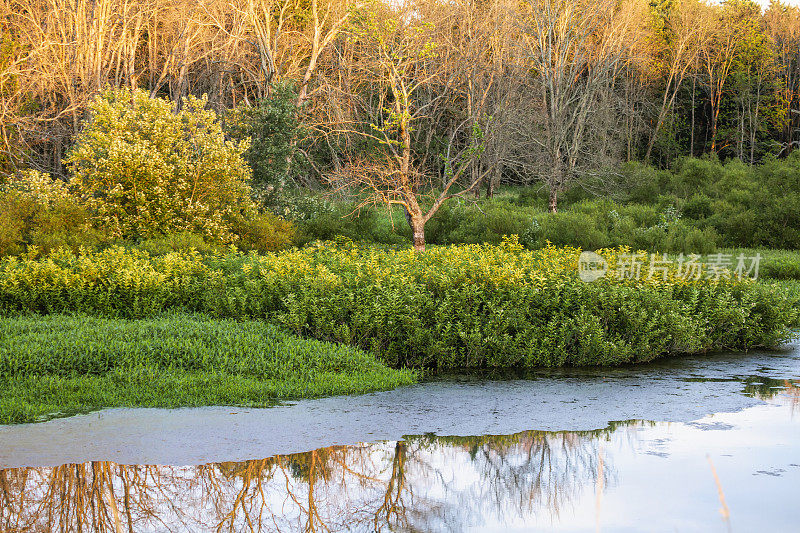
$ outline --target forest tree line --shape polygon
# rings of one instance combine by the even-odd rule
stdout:
[[[187,95],[207,95],[209,105],[224,119],[240,112],[262,119],[261,140],[261,165],[250,160],[256,185],[355,186],[373,194],[370,201],[408,203],[404,190],[427,186],[444,192],[432,203],[451,197],[450,185],[458,184],[461,192],[492,194],[498,183],[543,181],[555,211],[559,194],[576,184],[601,188],[607,171],[622,161],[643,161],[666,168],[679,157],[711,154],[755,164],[768,155],[785,156],[797,145],[800,87],[800,9],[773,0],[765,10],[750,0],[728,0],[718,5],[697,0],[232,0],[0,0],[0,171],[6,175],[31,168],[65,178],[64,161],[95,96],[108,87],[139,89],[181,105]]]

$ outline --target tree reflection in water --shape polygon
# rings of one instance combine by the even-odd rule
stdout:
[[[328,447],[309,452],[256,460],[185,467],[121,465],[103,461],[46,468],[24,468],[0,470],[0,530],[4,532],[41,531],[253,531],[458,531],[469,525],[477,525],[490,516],[499,521],[545,513],[554,517],[583,490],[593,490],[599,471],[605,485],[613,481],[613,467],[606,456],[604,468],[598,469],[598,451],[602,440],[622,427],[640,427],[645,422],[631,421],[614,424],[603,430],[579,432],[547,432],[529,431],[507,436],[458,437],[412,436],[402,441]]]
[[[792,407],[792,411],[800,411],[800,380],[786,380],[784,383],[785,389],[789,396],[791,403]]]
[[[752,376],[742,380],[745,386],[744,393],[765,400],[781,396],[787,396],[793,412],[800,409],[800,379],[776,379],[757,376]]]

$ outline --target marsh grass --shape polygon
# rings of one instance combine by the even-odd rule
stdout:
[[[173,314],[146,320],[107,319],[76,315],[25,316],[0,320],[0,423],[28,422],[106,407],[168,407],[214,405],[267,406],[282,400],[383,390],[414,382],[416,377],[411,371],[389,369],[369,354],[354,348],[320,341],[299,339],[271,325],[254,321],[214,320],[201,315]]]

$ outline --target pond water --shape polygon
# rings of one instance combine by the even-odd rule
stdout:
[[[298,402],[269,409],[208,408],[198,409],[115,409],[35,424],[0,427],[0,531],[596,531],[800,531],[800,346],[796,343],[781,351],[679,358],[634,368],[541,370],[525,375],[450,375],[397,391]]]

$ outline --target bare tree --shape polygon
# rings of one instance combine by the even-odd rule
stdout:
[[[783,147],[781,151],[790,151],[799,143],[800,139],[796,139],[796,133],[800,127],[800,113],[796,113],[800,103],[800,8],[787,5],[775,0],[771,0],[769,6],[764,14],[765,30],[772,40],[779,69],[777,74],[781,80],[781,101],[783,105],[783,120],[781,140]]]
[[[717,141],[719,117],[726,85],[739,49],[739,43],[742,38],[742,17],[744,13],[734,1],[723,4],[721,11],[715,9],[711,6],[706,5],[705,9],[709,10],[708,23],[701,27],[709,34],[702,38],[699,57],[702,73],[699,80],[707,93],[711,111],[710,124],[711,142],[710,149],[713,153],[718,151]]]
[[[352,128],[348,132],[370,139],[378,152],[370,157],[357,156],[340,171],[329,174],[326,178],[335,188],[357,190],[362,199],[361,205],[401,205],[413,235],[413,247],[420,252],[425,249],[425,224],[447,200],[457,196],[464,196],[478,186],[484,174],[467,175],[473,160],[483,150],[482,135],[479,125],[465,121],[452,129],[446,147],[441,153],[444,175],[440,185],[433,184],[430,175],[423,172],[413,149],[412,132],[418,122],[431,117],[436,106],[449,96],[449,91],[441,89],[448,81],[445,56],[449,51],[439,47],[434,36],[437,27],[429,22],[421,22],[413,5],[409,3],[395,7],[377,6],[361,11],[354,39],[358,49],[359,64],[357,76],[351,81],[350,90],[354,99],[367,87],[378,88],[378,101],[369,117],[369,128]],[[436,86],[436,94],[429,90]]]
[[[621,3],[611,0],[535,0],[529,4],[524,20],[527,25],[523,36],[526,58],[533,74],[530,82],[540,123],[526,130],[530,148],[537,147],[541,157],[536,164],[542,168],[538,175],[549,189],[549,212],[556,212],[558,195],[596,165],[599,157],[607,154],[606,136],[614,129],[612,107],[614,85],[630,59],[629,51],[637,42],[642,18],[637,13],[638,6],[635,2]],[[528,162],[529,169],[531,160],[524,157],[518,161]]]
[[[701,50],[708,46],[709,34],[708,29],[710,22],[708,18],[710,12],[695,0],[685,0],[675,4],[661,20],[663,27],[653,29],[656,34],[652,40],[656,49],[652,51],[655,71],[664,78],[664,86],[658,114],[648,142],[645,160],[650,160],[653,148],[666,118],[672,109],[685,77],[696,63]]]

